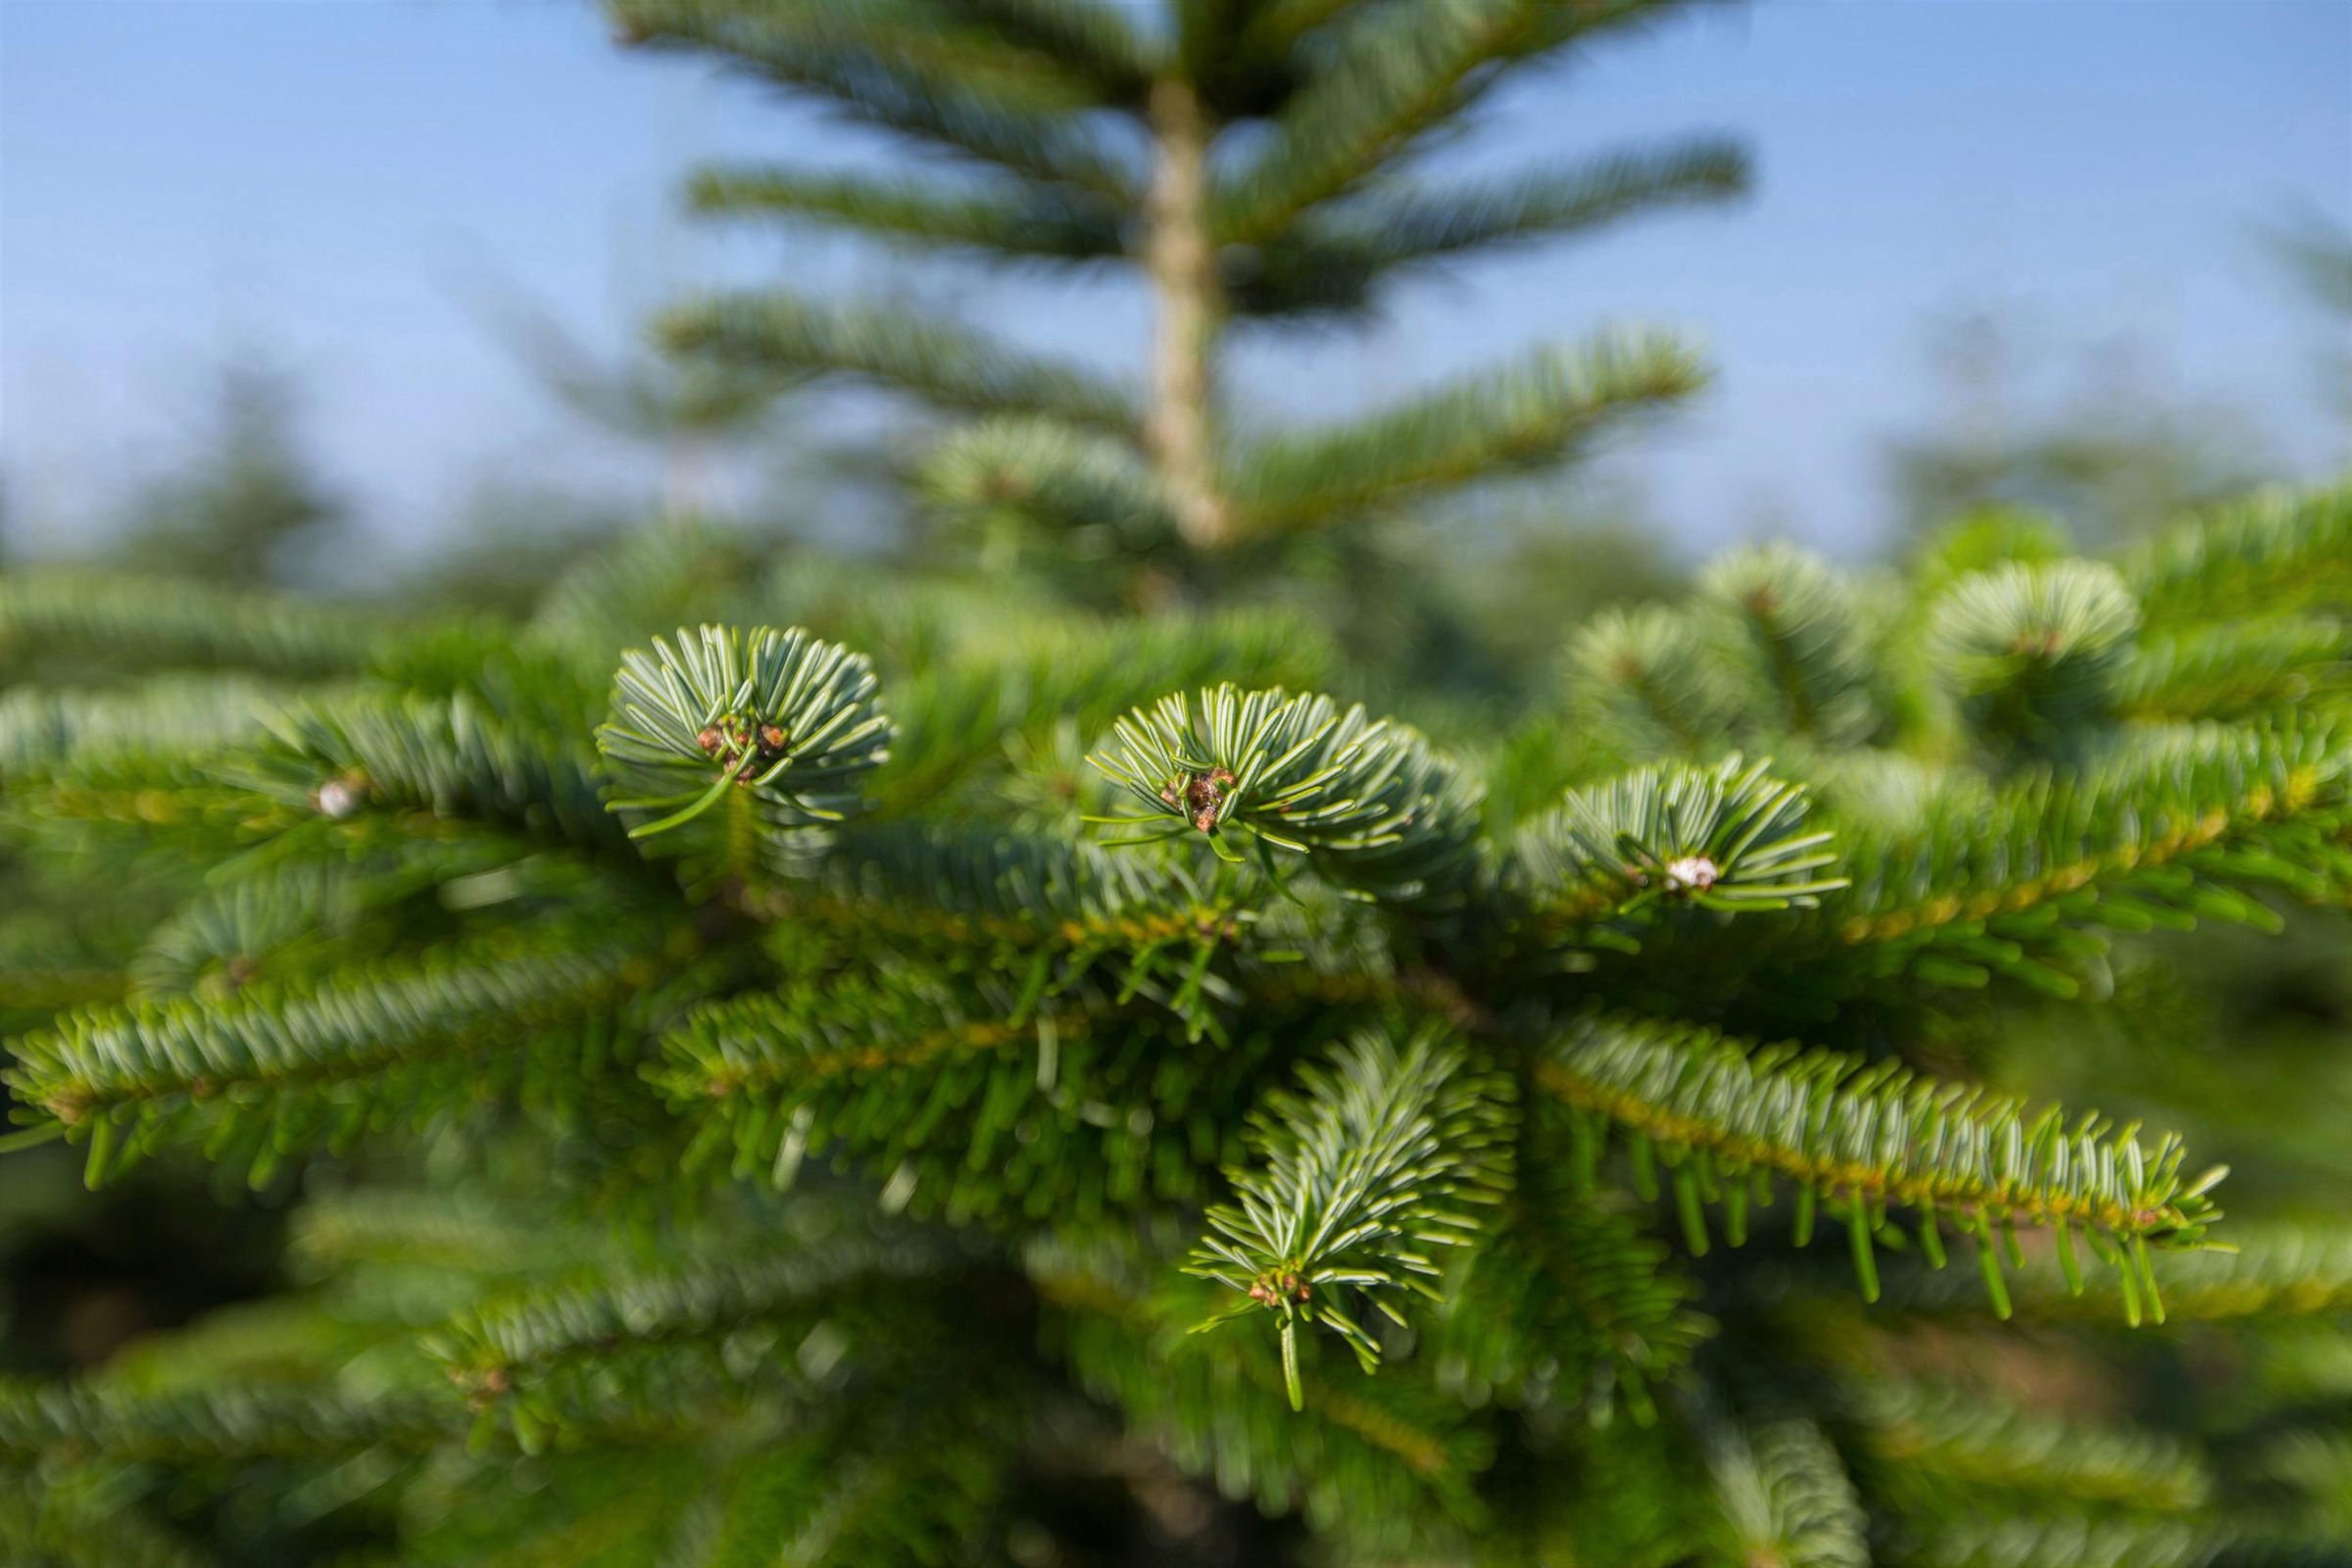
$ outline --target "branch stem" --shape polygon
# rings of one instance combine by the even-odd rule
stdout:
[[[1150,395],[1143,439],[1166,491],[1177,527],[1196,552],[1214,553],[1232,542],[1234,516],[1216,482],[1212,407],[1212,358],[1224,309],[1215,246],[1207,227],[1207,121],[1192,82],[1170,75],[1154,83],[1149,104],[1154,138],[1154,166],[1149,198],[1145,263],[1156,305]]]

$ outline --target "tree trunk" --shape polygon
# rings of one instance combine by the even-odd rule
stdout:
[[[1150,398],[1143,439],[1164,484],[1179,531],[1194,551],[1212,554],[1230,542],[1233,516],[1217,486],[1212,419],[1211,356],[1223,310],[1216,253],[1207,228],[1206,198],[1207,128],[1194,87],[1172,76],[1153,85],[1150,108],[1155,134],[1155,163],[1149,202],[1145,260],[1157,304]]]

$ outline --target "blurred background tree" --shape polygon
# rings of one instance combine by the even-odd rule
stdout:
[[[2244,413],[2217,400],[2188,398],[2170,389],[2151,345],[2123,338],[2069,353],[2017,310],[1979,309],[1959,312],[1936,323],[1929,333],[1929,359],[1941,403],[1933,431],[1889,441],[1886,460],[1900,530],[1916,539],[1962,513],[2002,507],[2040,512],[2061,520],[2074,537],[2090,548],[2112,547],[2145,536],[2184,512],[2244,494],[2277,471],[2260,430]]]
[[[2352,463],[2352,229],[2313,207],[2304,207],[2265,226],[2263,239],[2293,284],[2311,306],[2321,333],[2317,368],[2327,396],[2341,415],[2347,434],[2346,461]]]
[[[304,457],[298,423],[301,391],[293,374],[260,354],[232,354],[217,370],[217,388],[193,457],[181,471],[152,479],[130,499],[109,554],[125,568],[245,586],[283,585],[313,580],[320,567],[316,556],[338,531],[344,509]]]
[[[894,247],[1050,272],[1120,271],[1147,290],[1154,324],[1140,385],[894,300],[814,301],[785,289],[728,294],[683,303],[661,321],[662,340],[695,363],[875,383],[959,419],[913,462],[913,482],[946,540],[980,562],[1045,571],[1081,600],[1144,607],[1269,591],[1270,582],[1328,582],[1358,657],[1413,661],[1417,573],[1396,570],[1379,520],[1427,516],[1455,489],[1571,461],[1610,429],[1682,401],[1704,383],[1691,350],[1666,333],[1614,331],[1393,398],[1368,416],[1284,428],[1225,369],[1233,334],[1365,321],[1395,279],[1494,252],[1585,237],[1642,215],[1737,197],[1748,184],[1745,154],[1719,134],[1606,152],[1495,176],[1417,180],[1412,165],[1510,76],[1652,24],[1676,8],[1658,5],[1175,6],[1164,11],[1078,3],[941,10],[874,0],[819,5],[624,0],[612,13],[631,42],[700,53],[897,135],[902,155],[888,171],[720,164],[691,176],[691,205],[710,218],[843,227]]]

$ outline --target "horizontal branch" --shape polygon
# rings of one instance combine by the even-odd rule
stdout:
[[[1123,433],[1134,428],[1138,415],[1128,390],[1073,364],[1024,354],[967,326],[901,305],[874,303],[813,303],[779,291],[715,297],[670,310],[658,325],[667,347],[792,374],[850,374],[958,412],[1034,414]]]
[[[0,573],[0,666],[53,659],[74,661],[83,667],[129,668],[215,666],[295,676],[356,673],[368,667],[401,632],[400,623],[364,611],[175,580],[55,568]]]
[[[463,1432],[466,1413],[456,1402],[403,1395],[363,1400],[327,1388],[263,1386],[150,1392],[91,1383],[0,1382],[0,1458],[34,1463],[68,1449],[83,1454],[141,1463],[178,1465],[266,1458],[314,1460],[377,1448],[422,1452]]]
[[[1994,1401],[1976,1390],[1879,1379],[1866,1387],[1856,1412],[1869,1449],[1882,1459],[1921,1473],[1958,1483],[1987,1485],[2081,1501],[2178,1513],[2201,1508],[2213,1491],[2212,1476],[2196,1449],[2169,1435],[2132,1429],[2097,1427]]]
[[[706,215],[806,219],[852,228],[897,241],[969,248],[1016,260],[1097,261],[1124,254],[1123,225],[1130,216],[1108,199],[1067,187],[1032,183],[1005,190],[798,170],[773,166],[717,166],[697,171],[688,181],[687,198],[693,210]]]
[[[755,8],[718,0],[613,0],[609,8],[627,42],[713,52],[768,79],[830,101],[846,114],[959,155],[1043,180],[1068,182],[1117,198],[1135,188],[1134,170],[1069,111],[1103,105],[1111,95],[1101,80],[986,24],[940,15],[913,17],[906,7],[870,0],[775,0]]]
[[[2078,929],[2088,925],[2133,931],[2208,918],[2271,924],[2278,918],[2252,896],[2270,890],[2308,900],[2335,902],[2352,895],[2352,759],[2326,722],[2269,727],[2184,726],[2142,734],[2085,774],[2035,776],[1991,796],[1962,788],[1926,801],[1915,825],[1898,834],[1855,830],[1841,839],[1853,890],[1821,911],[1835,938],[1876,976],[1913,975],[1948,984],[1981,985],[1995,973],[2058,995],[2074,995],[2077,982],[2059,965],[2102,945]]]
[[[1533,58],[1580,36],[1654,10],[1653,0],[1618,0],[1592,5],[1553,6],[1535,0],[1406,0],[1396,5],[1355,7],[1339,16],[1326,33],[1328,42],[1307,81],[1285,102],[1261,147],[1243,165],[1218,181],[1210,211],[1214,232],[1222,243],[1263,244],[1279,235],[1298,216],[1363,183],[1488,91],[1510,63]]]
[[[2168,628],[2249,615],[2274,615],[2306,611],[2343,614],[2352,611],[2352,485],[2311,492],[2270,491],[2191,520],[2141,545],[2122,559],[2121,568],[2152,626]]]
[[[1230,492],[1257,530],[1303,528],[1370,506],[1557,462],[1603,425],[1679,401],[1703,386],[1706,374],[1689,348],[1665,335],[1635,333],[1602,338],[1579,349],[1544,349],[1511,367],[1481,371],[1344,426],[1277,435],[1244,448],[1230,458]]]
[[[611,930],[591,934],[572,928],[358,966],[315,986],[256,983],[225,1002],[192,997],[83,1011],[14,1043],[19,1061],[4,1076],[19,1099],[90,1143],[90,1178],[183,1132],[201,1131],[220,1141],[245,1129],[270,1132],[266,1162],[316,1142],[339,1143],[396,1116],[417,1117],[473,1101],[482,1082],[509,1072],[557,1026],[582,1021],[649,988],[663,973],[666,929]]]
[[[1375,271],[1493,247],[1580,233],[1662,208],[1721,201],[1746,193],[1750,163],[1740,143],[1709,136],[1654,149],[1621,152],[1493,180],[1422,181],[1374,193],[1331,209],[1302,224],[1294,239],[1311,251],[1336,249],[1352,265]]]
[[[2136,1141],[2137,1123],[2116,1131],[2094,1112],[2066,1122],[2054,1106],[2026,1121],[2022,1100],[1918,1076],[1889,1058],[1866,1065],[1859,1057],[1785,1045],[1756,1049],[1694,1026],[1601,1015],[1579,1021],[1543,1052],[1534,1068],[1537,1085],[1588,1116],[1588,1139],[1615,1123],[1632,1136],[1638,1173],[1659,1157],[1668,1166],[1690,1245],[1706,1249],[1702,1200],[1722,1201],[1734,1243],[1744,1237],[1748,1203],[1784,1180],[1798,1188],[1798,1241],[1808,1238],[1814,1204],[1826,1199],[1845,1221],[1866,1298],[1879,1295],[1871,1235],[1885,1225],[1891,1206],[1912,1210],[1921,1248],[1940,1259],[1944,1227],[1973,1238],[1997,1310],[2008,1311],[1994,1238],[2021,1225],[2050,1227],[2062,1258],[2073,1259],[2072,1235],[2080,1227],[2098,1255],[2120,1266],[2128,1312],[2137,1322],[2142,1295],[2161,1321],[2149,1248],[2195,1248],[2218,1212],[2206,1194],[2225,1172],[2218,1168],[2191,1182],[2180,1174],[2186,1149],[2171,1134],[2147,1150]]]

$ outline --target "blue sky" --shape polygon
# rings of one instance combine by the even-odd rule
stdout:
[[[615,50],[590,10],[564,0],[0,0],[0,441],[15,526],[58,537],[101,517],[129,477],[169,465],[199,408],[207,368],[239,345],[263,346],[303,376],[318,459],[387,539],[420,543],[486,478],[646,483],[647,464],[568,425],[489,339],[473,305],[485,278],[519,287],[588,334],[616,345],[648,307],[694,279],[788,274],[803,287],[856,281],[966,304],[1011,334],[1130,366],[1143,338],[1142,303],[1124,286],[1010,284],[871,264],[840,243],[696,232],[675,219],[673,175],[707,155],[864,158],[861,135],[695,64]],[[2352,0],[2012,0],[1758,4],[1684,22],[1498,93],[1480,135],[1446,156],[1486,167],[1705,127],[1748,137],[1761,170],[1757,196],[1736,210],[1649,220],[1592,245],[1544,250],[1400,289],[1376,333],[1252,339],[1236,378],[1275,411],[1370,405],[1544,335],[1576,336],[1603,319],[1675,323],[1705,339],[1722,378],[1698,410],[1626,460],[1664,523],[1691,548],[1769,527],[1841,550],[1866,549],[1885,516],[1879,443],[1939,416],[1923,344],[1929,321],[1970,306],[2000,305],[2062,346],[2131,335],[2153,390],[2246,408],[2283,476],[2317,475],[2348,457],[2313,393],[2314,321],[2280,285],[2249,230],[2298,202],[2352,221]]]

